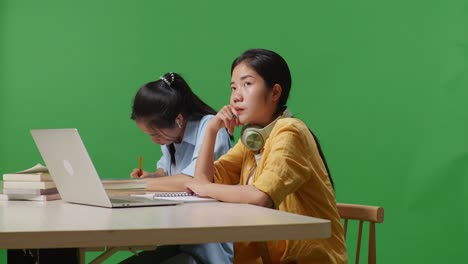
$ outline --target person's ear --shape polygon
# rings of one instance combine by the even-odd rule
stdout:
[[[179,115],[177,116],[175,121],[178,127],[178,128],[182,128],[183,120],[183,116],[181,114],[177,114]]]
[[[271,97],[274,102],[280,101],[279,100],[280,98],[282,93],[282,89],[281,85],[277,84],[275,84],[272,89],[271,92]]]

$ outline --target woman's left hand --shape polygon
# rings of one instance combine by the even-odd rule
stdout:
[[[208,197],[207,188],[208,187],[210,183],[208,182],[204,183],[204,182],[194,180],[190,182],[185,185],[186,189],[186,192],[193,193],[198,196],[203,197]]]

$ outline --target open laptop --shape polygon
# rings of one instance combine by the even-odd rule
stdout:
[[[178,201],[171,201],[128,196],[109,197],[105,190],[77,129],[32,129],[31,134],[46,165],[56,185],[62,199],[67,202],[97,206],[114,208],[125,207],[148,206],[171,205],[182,203]]]

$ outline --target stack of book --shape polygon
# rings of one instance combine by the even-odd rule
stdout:
[[[57,200],[61,198],[56,187],[46,167],[40,164],[37,164],[31,168],[19,172],[3,174],[3,192],[0,196],[0,200],[27,200],[42,201]]]
[[[146,180],[144,179],[103,179],[102,182],[104,189],[108,190],[123,189],[146,189],[147,185]]]
[[[109,196],[125,196],[135,194],[144,194],[146,191],[146,180],[142,179],[102,179],[102,184],[105,190]]]

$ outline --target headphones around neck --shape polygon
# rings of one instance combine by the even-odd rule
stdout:
[[[287,108],[281,115],[268,125],[263,128],[257,126],[249,125],[244,126],[241,131],[241,141],[249,150],[253,151],[257,151],[261,149],[264,145],[271,132],[275,125],[278,120],[282,118],[291,117],[292,115]]]

